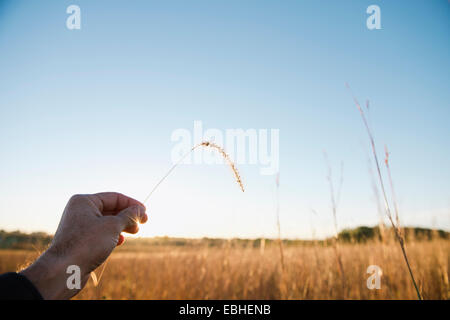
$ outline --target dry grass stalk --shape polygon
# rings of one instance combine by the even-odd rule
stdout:
[[[390,167],[389,164],[389,152],[387,147],[385,144],[385,163],[387,170],[389,182],[390,184],[392,199],[394,207],[394,214],[395,214],[394,218],[397,226],[399,230],[400,234],[402,234],[400,227],[399,213],[398,206],[396,198],[395,191],[393,184]]]
[[[244,193],[244,187],[241,178],[235,165],[229,156],[222,147],[212,142],[205,141],[198,144],[191,148],[189,152],[188,152],[176,163],[172,166],[169,170],[158,182],[143,201],[144,205],[153,193],[158,187],[180,163],[196,149],[199,147],[207,147],[212,148],[218,151],[226,161],[232,170],[235,177],[240,188]]]
[[[261,238],[260,241],[260,254],[263,255],[265,250],[265,238]]]
[[[338,243],[338,233],[337,214],[337,210],[340,198],[341,191],[343,182],[343,164],[341,161],[341,174],[339,182],[339,186],[337,196],[336,198],[332,178],[332,170],[326,153],[324,150],[324,158],[327,165],[328,170],[327,179],[329,183],[330,191],[330,197],[335,231],[332,243],[336,258],[340,274],[341,274],[343,295],[344,299],[346,296],[345,292],[346,288],[346,278]]]
[[[284,257],[283,245],[281,237],[281,229],[279,211],[280,211],[279,198],[279,173],[277,173],[276,180],[276,215],[277,221],[278,237],[278,241],[280,253],[280,259],[282,270],[283,272],[285,268]]]
[[[241,189],[243,193],[244,191],[244,187],[241,178],[237,169],[235,165],[229,156],[225,151],[223,148],[216,144],[215,143],[206,141],[199,144],[195,146],[191,149],[191,152],[198,147],[202,146],[212,148],[218,151],[226,161],[231,169],[232,170],[237,182]]]
[[[422,296],[415,280],[408,258],[406,251],[404,238],[402,234],[400,229],[399,222],[397,206],[395,204],[395,217],[393,217],[391,211],[389,203],[385,189],[380,167],[376,150],[375,142],[364,112],[355,96],[352,94],[353,99],[356,106],[359,111],[369,137],[372,151],[377,170],[380,186],[382,193],[385,206],[385,210],[388,218],[391,223],[393,229],[396,237],[400,245],[405,262],[409,271],[410,276],[417,294],[418,299],[422,301]],[[392,182],[390,172],[388,157],[386,157],[385,162],[388,171],[389,179]],[[346,84],[347,88],[351,91],[350,86]],[[388,153],[385,154],[388,156]]]
[[[371,179],[372,188],[374,195],[377,208],[377,211],[379,215],[379,224],[380,240],[383,244],[386,239],[385,235],[386,231],[385,229],[383,208],[380,200],[380,196],[376,181],[377,180],[374,173],[372,169],[372,164],[369,155],[368,160],[368,168]],[[366,100],[367,119],[368,127],[372,130],[371,124],[370,113],[369,100]]]
[[[243,193],[244,191],[244,187],[241,178],[237,169],[230,157],[223,148],[216,144],[208,141],[204,141],[196,145],[190,149],[190,151],[185,154],[181,159],[172,166],[169,170],[158,182],[143,201],[144,205],[153,193],[158,187],[180,163],[198,147],[207,147],[212,148],[218,151],[226,161],[229,166],[232,170],[238,184]],[[95,273],[91,271],[91,277],[95,286],[99,286],[98,285],[108,262],[108,259],[104,262],[102,270],[98,278]]]

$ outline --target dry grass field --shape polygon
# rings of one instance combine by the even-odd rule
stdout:
[[[227,242],[217,246],[198,245],[194,246],[161,245],[155,246],[133,246],[132,239],[112,254],[99,285],[95,287],[91,279],[76,299],[417,299],[416,295],[398,244],[393,241],[387,244],[374,241],[361,244],[340,244],[339,249],[344,271],[344,277],[337,265],[335,252],[332,246],[308,244],[284,246],[284,271],[281,266],[279,250],[275,242],[266,246],[263,251],[258,246]],[[450,295],[449,278],[449,260],[450,240],[436,239],[431,241],[408,241],[407,248],[412,267],[424,299],[448,299]],[[0,250],[0,273],[19,269],[24,266],[36,256],[37,252],[21,250]],[[367,278],[371,275],[366,272],[368,265],[378,265],[382,268],[381,290],[369,290],[366,284]]]

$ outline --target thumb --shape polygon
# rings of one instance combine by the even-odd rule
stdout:
[[[119,229],[128,233],[137,233],[139,229],[138,223],[144,223],[147,221],[146,208],[141,205],[134,205],[123,210],[119,212],[116,216],[119,225]]]

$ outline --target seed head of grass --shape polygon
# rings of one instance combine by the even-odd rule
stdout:
[[[212,148],[216,150],[220,153],[232,170],[238,184],[242,191],[243,193],[244,191],[244,187],[241,178],[237,169],[235,165],[228,154],[227,154],[223,148],[216,144],[212,142],[206,141],[203,142],[193,147],[192,150],[193,150],[198,147],[202,146]]]

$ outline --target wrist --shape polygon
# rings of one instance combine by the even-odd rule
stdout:
[[[45,252],[30,266],[19,273],[30,280],[45,300],[50,299],[50,300],[57,299],[69,299],[81,290],[78,289],[69,289],[67,285],[67,280],[70,274],[66,273],[68,266],[72,264],[55,254],[50,249]]]

